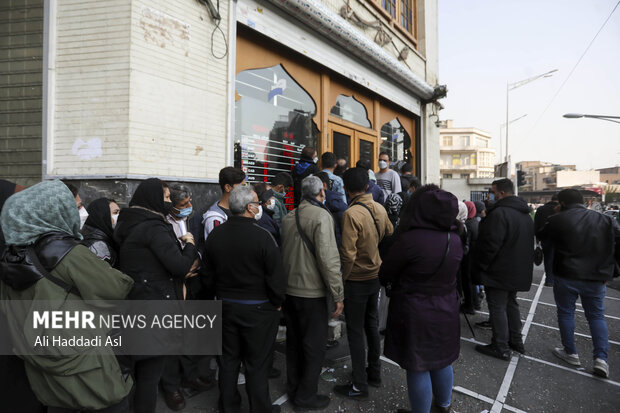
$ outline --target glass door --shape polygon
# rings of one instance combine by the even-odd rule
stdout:
[[[375,151],[376,145],[375,147],[376,137],[359,131],[355,131],[356,143],[356,153],[357,157],[356,161],[364,159],[370,162],[371,169],[375,169],[376,160],[378,156]]]
[[[347,165],[352,166],[352,162],[356,161],[352,157],[353,152],[352,148],[354,141],[354,130],[334,124],[330,124],[329,129],[331,141],[331,151],[335,154],[337,159],[343,158],[347,161]]]

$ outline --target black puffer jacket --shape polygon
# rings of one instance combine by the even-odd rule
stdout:
[[[83,236],[82,245],[86,246],[91,251],[99,258],[109,263],[111,267],[115,267],[117,263],[118,254],[114,247],[111,239],[103,232],[103,231],[85,224],[81,231]]]
[[[607,281],[613,278],[620,247],[620,226],[613,218],[591,210],[586,209],[582,204],[574,204],[563,207],[561,212],[548,218],[547,223],[537,235],[542,239],[550,239],[555,247],[553,267],[554,275],[570,279],[593,281]]]
[[[194,261],[198,256],[196,248],[192,244],[188,244],[182,249],[170,224],[165,221],[163,215],[138,207],[122,209],[115,230],[115,238],[120,246],[119,251],[119,270],[132,277],[135,283],[128,298],[146,300],[183,299],[182,289],[184,278],[189,271]]]
[[[524,200],[515,196],[509,196],[496,202],[492,208],[487,211],[487,216],[480,222],[478,237],[475,250],[475,259],[473,271],[473,278],[476,283],[495,288],[511,291],[528,291],[531,286],[533,270],[534,250],[534,225],[529,213],[529,207]]]

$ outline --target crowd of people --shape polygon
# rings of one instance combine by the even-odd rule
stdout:
[[[240,412],[239,375],[244,374],[250,412],[276,412],[281,408],[270,399],[269,380],[282,374],[273,365],[276,336],[281,325],[286,326],[286,387],[289,400],[298,409],[321,410],[330,406],[330,395],[319,393],[318,384],[327,349],[329,319],[345,319],[352,369],[351,382],[333,387],[336,396],[364,401],[373,388],[381,388],[381,334],[385,334],[384,355],[405,369],[412,413],[450,412],[453,382],[452,364],[460,355],[460,313],[475,314],[486,297],[490,317],[478,326],[492,329],[492,343],[475,346],[479,353],[509,361],[512,352],[525,353],[516,293],[531,289],[536,240],[542,242],[547,286],[553,286],[562,346],[552,349],[554,355],[572,365],[580,365],[573,337],[575,301],[580,296],[593,337],[594,373],[607,378],[608,331],[604,316],[605,283],[619,274],[620,228],[615,220],[584,207],[580,192],[570,189],[559,192],[555,202],[539,209],[533,223],[527,203],[514,194],[512,181],[503,178],[492,183],[491,202],[459,201],[454,195],[430,184],[422,186],[407,163],[397,173],[387,152],[379,155],[377,172],[366,159],[351,167],[328,151],[319,158],[315,149],[306,146],[291,173],[281,172],[267,182],[247,184],[244,170],[227,166],[219,172],[221,198],[197,215],[189,187],[152,178],[139,184],[126,209],[110,198],[98,198],[84,207],[77,188],[59,181],[45,181],[26,189],[2,180],[0,188],[2,266],[1,303],[16,300],[82,299],[177,300],[222,300],[222,354],[217,357],[217,377],[200,375],[198,356],[132,356],[130,360],[103,356],[51,359],[44,356],[2,357],[3,384],[14,390],[3,403],[23,412],[122,412],[153,413],[161,386],[167,407],[178,411],[186,407],[182,387],[202,391],[218,385],[220,412]],[[5,271],[22,247],[43,261],[47,274],[24,287]],[[3,304],[4,322],[14,341],[19,341],[24,320],[15,318],[9,306]]]

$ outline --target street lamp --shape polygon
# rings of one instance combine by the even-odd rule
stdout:
[[[545,72],[545,73],[522,80],[517,82],[511,83],[507,83],[507,90],[506,95],[507,95],[506,118],[506,155],[505,162],[507,162],[507,173],[509,180],[511,177],[512,170],[511,167],[511,162],[509,152],[509,93],[510,91],[525,85],[529,83],[544,77],[549,77],[553,75],[553,73],[557,72],[557,69]],[[517,194],[518,190],[515,184],[515,195]]]
[[[620,119],[620,116],[595,115],[588,114],[568,113],[563,115],[564,118],[574,119],[577,118],[590,118],[604,120],[617,123],[620,123],[620,121],[613,119]]]

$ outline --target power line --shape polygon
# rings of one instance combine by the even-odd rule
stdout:
[[[588,45],[585,50],[580,57],[556,92],[553,96],[544,110],[541,114],[537,119],[535,123],[526,136],[530,136],[532,132],[537,126],[542,118],[550,107],[574,72],[590,48],[610,19],[615,11],[620,5],[620,0],[618,2]]]

